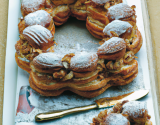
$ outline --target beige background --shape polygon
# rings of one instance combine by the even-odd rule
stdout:
[[[7,37],[7,29],[8,11],[8,0],[0,0],[0,124],[2,124],[2,120],[3,104],[3,95],[4,79],[5,61],[5,53]],[[157,68],[156,67],[157,76],[160,76],[160,42],[159,43],[160,39],[160,0],[147,0],[149,14],[150,18],[151,30],[153,42],[154,47],[153,49],[155,52]],[[158,85],[160,91],[160,77],[158,78],[159,86]]]

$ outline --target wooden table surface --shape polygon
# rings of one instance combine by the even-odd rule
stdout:
[[[7,38],[7,30],[8,12],[8,6],[9,0],[0,0],[0,35],[0,124],[2,124],[2,120],[3,104],[3,96],[4,84],[4,80],[5,62],[5,54]],[[150,25],[153,42],[153,47],[155,54],[154,54],[156,58],[156,65],[157,63],[156,70],[157,76],[160,76],[160,44],[159,40],[160,40],[160,5],[160,0],[147,0],[148,8],[150,19]],[[159,86],[158,87],[160,91],[160,77],[158,79]],[[160,107],[160,103],[159,101],[159,105]],[[159,94],[158,96],[160,97]]]

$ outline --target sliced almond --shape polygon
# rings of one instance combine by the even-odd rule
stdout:
[[[62,62],[63,66],[67,69],[69,68],[69,63],[67,62]]]

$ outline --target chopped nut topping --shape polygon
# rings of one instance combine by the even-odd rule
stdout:
[[[120,67],[121,69],[121,67],[123,64],[123,58],[120,59],[115,62],[111,61],[109,61],[106,65],[107,69],[112,70],[118,70]]]
[[[112,35],[112,37],[118,37],[120,36],[113,31],[110,31],[110,32]]]
[[[99,75],[99,79],[101,80],[105,78],[104,77],[103,75]]]
[[[125,53],[124,59],[124,63],[128,64],[129,63],[135,58],[135,56],[133,52],[131,51],[129,51]]]
[[[27,39],[23,36],[25,35],[20,34],[19,36],[21,40],[25,40]]]
[[[16,49],[17,54],[21,57],[24,58],[25,58],[29,60],[34,60],[32,59],[40,53],[42,53],[42,51],[38,49],[33,48],[32,46],[28,44],[28,42],[20,40],[16,43],[15,47]]]
[[[64,70],[60,70],[59,72],[55,72],[54,71],[53,76],[55,79],[60,78],[61,79],[62,78],[66,75],[66,71]]]
[[[69,53],[71,54],[66,54],[62,59],[62,63],[65,68],[68,69],[69,67],[70,62],[72,57],[76,55],[73,53]]]
[[[69,80],[73,78],[74,74],[73,76],[73,71],[71,71],[61,80],[64,81]]]
[[[67,62],[62,62],[63,66],[67,69],[69,68],[69,63]]]
[[[103,68],[99,65],[98,64],[97,69],[99,72],[103,71]]]
[[[104,6],[105,9],[108,9],[110,7],[110,3],[107,2]]]
[[[71,54],[67,54],[62,58],[62,62],[66,62],[70,63],[72,57],[76,55],[73,53],[69,53]]]
[[[105,68],[104,59],[99,59],[98,61],[98,65],[99,64],[103,67],[101,68]]]

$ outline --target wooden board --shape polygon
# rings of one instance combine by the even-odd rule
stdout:
[[[158,78],[156,68],[157,65],[155,64],[157,63],[156,60],[155,52],[153,48],[154,45],[153,42],[151,35],[150,28],[150,24],[149,20],[148,9],[146,0],[141,0],[142,4],[142,9],[144,24],[144,28],[146,36],[147,51],[149,67],[150,78],[151,88],[152,96],[154,103],[154,108],[156,120],[156,124],[159,125],[160,125],[160,107],[159,103],[160,99],[159,98],[160,90],[158,82]]]
[[[4,84],[4,79],[5,63],[5,53],[6,49],[7,35],[7,28],[8,12],[8,0],[0,0],[0,7],[1,5],[0,10],[0,125],[2,124],[2,120],[3,106],[3,100]]]

